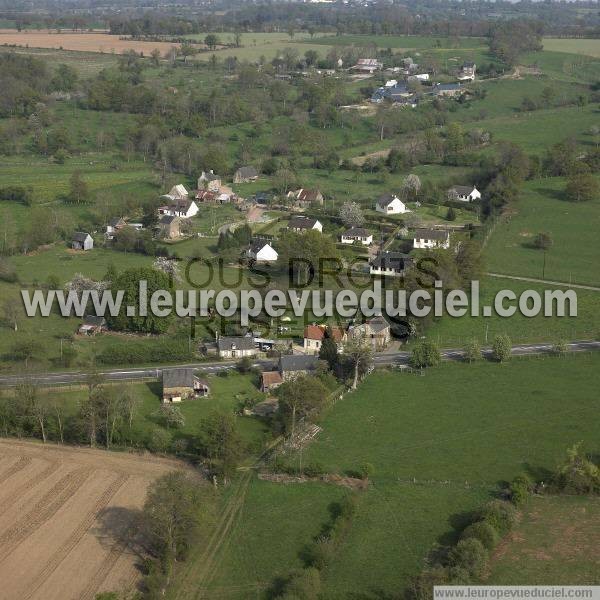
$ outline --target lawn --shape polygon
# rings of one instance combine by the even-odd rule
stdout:
[[[524,508],[522,520],[512,533],[509,539],[498,547],[491,561],[491,573],[485,584],[520,585],[587,585],[599,583],[600,557],[598,550],[600,546],[600,498],[559,496],[561,497],[536,497]]]
[[[600,40],[594,39],[544,38],[543,43],[544,49],[550,51],[554,51],[566,53],[581,54],[600,58]]]
[[[600,285],[600,245],[597,240],[597,232],[600,227],[600,196],[589,202],[577,203],[569,202],[564,198],[565,180],[561,178],[548,178],[527,183],[521,197],[508,217],[500,220],[496,226],[486,248],[486,256],[489,270],[493,272],[539,278],[569,282],[596,285]],[[551,235],[553,242],[552,248],[545,254],[545,270],[543,252],[533,246],[534,237],[540,232],[546,232]]]

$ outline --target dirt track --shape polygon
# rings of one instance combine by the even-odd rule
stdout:
[[[135,513],[143,504],[148,484],[163,473],[182,467],[180,462],[141,456],[8,440],[0,440],[0,582],[0,599],[10,600],[93,600],[98,592],[132,589],[140,578],[138,567],[141,558],[118,542],[119,538],[131,522]]]

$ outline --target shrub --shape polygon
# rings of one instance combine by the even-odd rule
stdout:
[[[505,535],[511,530],[515,523],[517,518],[517,512],[514,506],[508,502],[500,500],[492,500],[483,507],[478,514],[479,520],[485,521],[491,525],[498,533],[501,537]]]
[[[481,542],[481,543],[487,550],[491,550],[495,547],[499,540],[499,535],[495,528],[486,521],[480,521],[472,524],[465,528],[461,535],[461,539],[475,539]]]
[[[506,335],[499,335],[494,338],[492,349],[492,355],[494,359],[499,362],[504,362],[510,359],[511,355],[511,350],[512,344],[510,338]]]
[[[519,475],[512,480],[510,487],[510,493],[511,501],[517,506],[519,506],[526,502],[531,494],[533,489],[533,485],[530,479],[525,475]]]
[[[281,599],[308,600],[317,600],[321,587],[320,574],[318,570],[314,568],[308,568],[295,572],[291,575],[284,589],[284,593],[280,597]]]
[[[373,476],[374,471],[374,467],[371,463],[367,462],[361,464],[358,471],[362,479],[366,480]]]
[[[421,368],[435,366],[439,364],[441,360],[441,354],[436,344],[432,342],[426,341],[419,344],[413,349],[410,361],[411,365],[416,368]]]
[[[319,570],[322,570],[329,564],[334,553],[334,547],[331,541],[327,538],[321,537],[306,548],[304,555],[304,559],[308,567],[312,567]]]
[[[147,446],[150,451],[158,453],[165,452],[170,445],[171,440],[171,436],[168,432],[163,429],[159,428],[154,428],[150,433],[147,442]]]
[[[430,567],[425,569],[411,580],[408,587],[408,597],[412,600],[431,600],[433,593],[433,587],[437,585],[446,585],[450,583],[450,578],[449,569],[439,566]]]
[[[481,578],[487,566],[488,560],[488,554],[482,543],[477,539],[471,538],[462,540],[450,551],[449,558],[451,566],[462,569],[471,576],[477,579]]]
[[[308,477],[316,477],[322,475],[325,471],[324,467],[321,462],[315,461],[311,461],[304,469],[304,474]]]

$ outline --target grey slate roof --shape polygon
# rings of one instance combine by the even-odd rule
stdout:
[[[256,240],[251,243],[250,248],[250,249],[253,253],[257,253],[263,248],[267,245],[269,245],[269,242],[265,240]]]
[[[72,237],[72,240],[77,242],[84,243],[87,238],[89,234],[85,232],[75,232]]]
[[[475,186],[469,186],[455,185],[450,188],[450,190],[452,190],[461,195],[468,195],[473,191],[474,187]]]
[[[367,229],[358,227],[353,227],[341,234],[345,237],[367,237],[371,235],[371,234]]]
[[[255,345],[254,341],[252,337],[239,336],[231,337],[220,337],[217,342],[218,350],[221,351],[226,351],[234,349],[241,350],[246,350],[255,349]]]
[[[289,229],[312,229],[317,222],[318,219],[299,216],[295,216],[290,219],[288,226]]]
[[[408,267],[413,260],[406,254],[399,252],[382,252],[373,259],[370,264],[373,267],[379,269],[393,269],[397,271],[401,271]]]
[[[381,332],[390,327],[390,325],[384,317],[380,316],[381,317],[376,317],[368,321],[369,326],[372,332],[376,334]]]
[[[243,166],[238,169],[237,173],[240,177],[245,178],[250,178],[257,177],[258,173],[256,169],[252,166]]]
[[[174,221],[180,217],[168,215],[164,215],[160,217],[159,222],[162,225],[169,225]]]
[[[449,233],[447,230],[433,229],[424,229],[416,229],[414,237],[416,239],[442,240],[447,240],[449,237]]]
[[[84,318],[83,324],[92,326],[97,327],[102,327],[106,325],[106,321],[104,317],[93,315],[86,315]]]
[[[377,205],[383,208],[389,205],[396,197],[396,195],[390,193],[386,193],[379,197],[377,201]]]
[[[279,371],[283,373],[288,372],[303,371],[316,370],[319,360],[318,356],[312,355],[281,355],[279,362]]]
[[[173,369],[167,369],[163,370],[163,388],[187,387],[192,388],[194,387],[194,369],[190,368],[175,368]]]

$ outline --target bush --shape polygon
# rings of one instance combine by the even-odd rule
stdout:
[[[510,495],[512,503],[516,506],[519,506],[525,503],[529,498],[533,490],[533,485],[530,479],[525,475],[519,475],[512,480],[510,487]]]
[[[168,432],[163,429],[159,428],[154,428],[150,433],[147,441],[147,445],[148,449],[152,452],[159,453],[165,452],[169,448],[171,441],[171,436]]]
[[[304,555],[304,559],[308,567],[312,567],[319,570],[323,570],[330,562],[334,553],[334,547],[332,542],[327,538],[322,537],[317,540],[306,548]]]
[[[499,362],[503,362],[509,360],[511,356],[511,350],[512,344],[510,338],[506,335],[499,335],[494,338],[492,349],[492,355],[494,359]]]
[[[477,579],[481,578],[487,568],[488,560],[488,554],[484,546],[478,539],[472,538],[459,541],[457,545],[450,551],[449,558],[451,566],[462,569],[472,577]]]
[[[371,463],[367,462],[361,464],[358,471],[362,479],[366,480],[373,476],[374,471],[374,467]]]
[[[321,475],[325,472],[324,466],[320,462],[316,461],[311,461],[304,469],[304,474],[308,477],[317,477]]]
[[[486,521],[480,521],[470,525],[463,530],[461,537],[461,539],[476,539],[488,550],[492,550],[497,544],[499,540],[499,535],[495,528]]]
[[[408,597],[412,600],[431,600],[433,595],[433,587],[437,585],[448,585],[450,582],[450,575],[448,569],[440,565],[424,569],[421,573],[413,578],[410,582],[408,588]]]
[[[517,516],[517,512],[514,506],[508,502],[500,500],[492,500],[485,505],[478,513],[479,520],[488,522],[498,533],[502,537],[510,531],[516,522]]]
[[[318,570],[314,568],[309,568],[293,573],[290,577],[284,589],[284,593],[280,597],[281,599],[308,600],[317,600],[321,587],[320,574]]]
[[[439,364],[441,360],[440,352],[436,344],[432,342],[426,341],[419,344],[413,349],[410,361],[411,365],[415,368],[421,368],[435,366]]]

